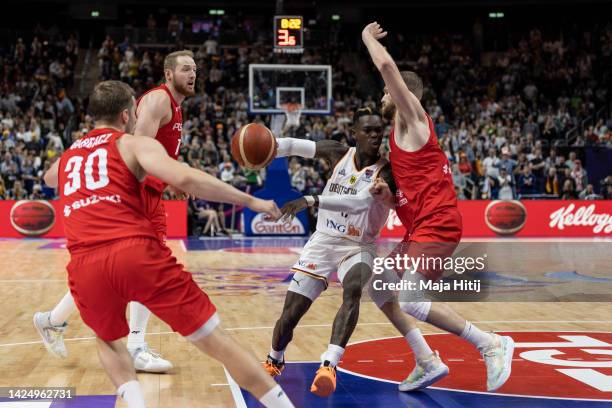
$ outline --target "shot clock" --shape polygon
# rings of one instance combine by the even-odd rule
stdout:
[[[303,53],[303,16],[274,16],[274,51],[278,53]]]

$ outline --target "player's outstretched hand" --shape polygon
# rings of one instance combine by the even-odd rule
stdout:
[[[295,200],[290,201],[284,204],[280,211],[282,214],[282,221],[289,221],[293,219],[297,213],[303,210],[308,207],[308,203],[304,197],[302,197]]]
[[[362,33],[362,37],[366,36],[370,36],[377,40],[384,38],[387,34],[377,22],[373,22],[373,23],[368,24],[364,29]]]
[[[175,197],[179,200],[186,200],[191,198],[195,199],[196,197],[189,194],[173,186],[169,185],[167,187],[170,192],[175,195]]]
[[[267,219],[271,220],[276,221],[281,218],[283,214],[281,212],[278,208],[276,204],[273,200],[263,200],[258,198],[252,197],[252,202],[247,206],[252,210],[259,213],[265,213]]]
[[[393,207],[395,201],[392,193],[387,183],[381,178],[377,178],[372,185],[369,190],[373,197],[377,200],[385,202],[389,206]]]

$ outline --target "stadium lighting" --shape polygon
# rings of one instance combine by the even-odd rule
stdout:
[[[339,21],[340,19],[340,15],[336,14],[335,14],[331,16],[331,19],[334,21]]]
[[[493,12],[489,13],[489,18],[493,19],[498,18],[503,18],[505,16],[503,12]]]
[[[92,10],[94,11],[91,11],[91,17],[97,18],[98,16],[99,18],[100,12],[96,10]]]
[[[222,9],[210,9],[209,12],[210,15],[224,15],[225,13],[226,12]]]

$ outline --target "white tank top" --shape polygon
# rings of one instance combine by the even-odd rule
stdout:
[[[324,234],[345,238],[359,243],[372,244],[378,237],[381,229],[388,217],[389,209],[385,204],[376,200],[369,208],[359,213],[350,214],[319,209],[316,230]],[[355,163],[356,148],[352,146],[336,165],[331,176],[327,182],[322,194],[323,196],[342,195],[355,195],[369,188],[382,168],[388,162],[383,158],[374,164],[357,171]]]

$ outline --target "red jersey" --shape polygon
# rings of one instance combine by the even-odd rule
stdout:
[[[59,188],[60,202],[63,208],[63,218],[68,250],[72,254],[120,239],[131,237],[157,237],[148,218],[144,214],[139,181],[128,168],[119,153],[115,141],[125,133],[109,128],[99,128],[91,131],[84,137],[74,142],[60,158],[59,169]]]
[[[438,225],[443,225],[445,220],[436,219],[435,214],[451,211],[450,223],[456,224],[458,219],[460,228],[461,221],[460,214],[458,218],[457,202],[450,166],[447,158],[438,143],[431,118],[427,115],[430,133],[429,138],[425,145],[415,152],[408,152],[402,149],[396,144],[393,129],[390,136],[390,160],[394,179],[397,186],[396,199],[396,212],[410,236],[418,229],[431,229]]]
[[[176,160],[178,156],[181,142],[182,126],[182,111],[180,105],[176,102],[167,86],[165,84],[161,84],[160,86],[153,88],[146,92],[138,99],[137,104],[138,105],[144,96],[149,93],[158,90],[162,90],[166,92],[170,99],[170,106],[172,113],[172,117],[168,123],[159,128],[155,138],[164,146],[169,156]],[[152,187],[161,194],[165,188],[166,184],[151,176],[147,176],[145,180],[145,184]]]

